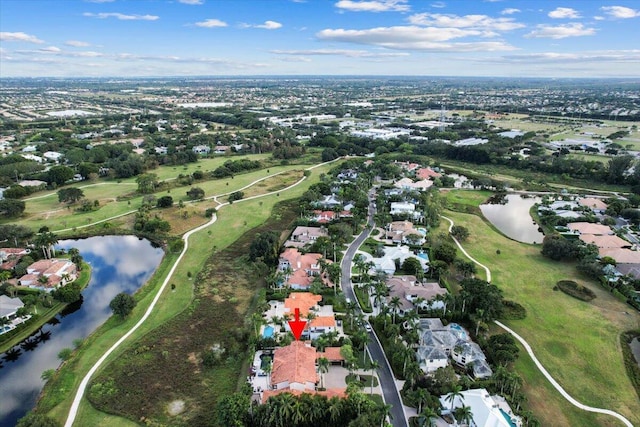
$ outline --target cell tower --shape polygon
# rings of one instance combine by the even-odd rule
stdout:
[[[445,109],[443,104],[442,103],[441,108],[439,122],[439,131],[442,132],[444,131],[445,127]]]

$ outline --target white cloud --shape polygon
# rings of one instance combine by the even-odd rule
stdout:
[[[410,10],[410,6],[407,4],[409,0],[371,0],[367,1],[343,0],[339,0],[335,5],[336,8],[356,12],[385,12],[389,11],[402,12],[406,12]]]
[[[640,11],[632,9],[627,7],[619,6],[606,6],[601,8],[601,10],[608,15],[613,18],[623,19],[627,19],[636,17],[640,17]]]
[[[210,28],[223,27],[227,27],[228,25],[227,23],[218,19],[206,19],[206,20],[198,22],[194,24],[199,27]]]
[[[601,16],[594,16],[594,18],[593,19],[597,21],[601,21],[606,19],[605,17]]]
[[[503,15],[510,15],[521,12],[521,10],[516,8],[507,8],[501,11],[502,16]]]
[[[37,38],[36,36],[27,34],[23,32],[0,32],[0,41],[26,42],[40,44],[45,42]]]
[[[307,56],[340,56],[360,58],[374,58],[397,57],[409,56],[409,53],[401,52],[371,52],[363,50],[337,49],[314,49],[310,50],[273,50],[269,52],[271,53],[279,55],[287,55],[296,56],[300,55]]]
[[[469,15],[461,16],[450,14],[443,14],[421,13],[409,16],[409,22],[414,25],[429,26],[445,28],[466,28],[479,29],[493,31],[508,31],[525,27],[525,25],[514,20],[514,18],[493,18],[486,15]]]
[[[527,38],[544,38],[561,39],[569,37],[586,36],[594,35],[597,31],[593,28],[584,27],[584,25],[580,23],[572,23],[558,26],[553,26],[541,24],[536,26],[536,29],[524,36]]]
[[[447,4],[441,1],[436,1],[438,2],[431,3],[430,6],[434,8],[445,8]]]
[[[204,0],[178,0],[179,3],[190,5],[200,5],[204,4]]]
[[[61,49],[55,46],[51,46],[47,47],[38,49],[40,52],[49,53],[57,53],[61,52]]]
[[[544,52],[538,53],[505,55],[495,61],[499,62],[538,63],[544,62],[551,63],[561,63],[596,62],[604,61],[613,62],[640,62],[640,50],[612,50],[608,51],[597,51],[591,52],[569,53]]]
[[[455,51],[459,52],[482,51],[514,50],[514,47],[504,42],[480,42],[458,43],[443,43],[449,40],[462,37],[483,35],[482,31],[470,29],[448,28],[424,28],[416,26],[398,26],[394,27],[381,27],[363,30],[327,29],[320,31],[316,35],[319,39],[378,46],[391,49],[423,50],[428,51]]]
[[[115,18],[119,20],[137,20],[154,21],[159,19],[159,16],[153,15],[136,15],[138,14],[131,15],[119,13],[95,13],[85,12],[82,16],[91,17],[95,17],[101,19],[111,18]]]
[[[90,44],[86,42],[75,40],[69,40],[65,42],[65,45],[69,46],[78,47],[86,47],[90,46]]]
[[[255,25],[254,27],[263,29],[272,30],[278,29],[282,27],[281,23],[274,21],[268,20],[264,22],[264,24]]]
[[[557,7],[556,9],[548,13],[548,17],[555,19],[577,19],[581,17],[578,11],[575,10],[575,9],[563,7]]]

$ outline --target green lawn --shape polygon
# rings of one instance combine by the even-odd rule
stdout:
[[[248,230],[264,222],[270,214],[272,208],[278,201],[298,197],[313,183],[318,182],[320,174],[326,173],[336,165],[330,164],[313,170],[310,177],[299,185],[276,195],[272,195],[252,200],[244,200],[222,208],[215,223],[192,236],[189,241],[189,250],[173,274],[171,282],[177,284],[174,292],[167,287],[150,317],[128,340],[111,355],[109,361],[119,356],[138,339],[157,327],[167,322],[188,307],[193,297],[193,287],[189,274],[193,277],[203,268],[206,261],[212,252],[227,247]],[[152,278],[137,294],[138,304],[131,315],[124,320],[112,317],[86,340],[74,357],[63,366],[53,381],[46,385],[44,397],[39,403],[39,407],[61,422],[65,420],[69,410],[73,396],[82,378],[99,357],[126,331],[131,328],[143,314],[176,259],[175,255],[166,256]],[[107,425],[120,426],[122,418],[109,416],[94,409],[87,401],[83,400],[75,425]]]
[[[564,388],[570,394],[584,404],[611,409],[622,413],[636,424],[640,424],[640,405],[632,385],[626,374],[619,345],[619,335],[622,331],[637,328],[640,323],[640,315],[610,295],[597,285],[578,276],[574,264],[554,262],[542,257],[539,246],[523,244],[513,241],[496,232],[478,216],[447,211],[445,215],[453,219],[456,224],[466,226],[472,233],[463,246],[472,256],[491,269],[494,283],[503,291],[506,298],[517,301],[527,309],[527,319],[505,322],[527,340],[542,363]],[[552,289],[556,282],[562,279],[574,280],[592,289],[597,295],[596,299],[588,303],[580,301]],[[558,425],[556,420],[564,418],[562,414],[551,412],[551,402],[562,398],[556,393],[533,387],[529,389],[529,398],[535,397],[540,402],[549,402],[549,412],[535,414],[544,420],[542,425]],[[570,425],[593,425],[571,418]],[[530,381],[535,380],[535,373],[528,373]],[[617,425],[617,422],[606,420],[606,424]],[[524,363],[519,361],[518,369],[522,369]],[[563,415],[570,418],[572,411]]]

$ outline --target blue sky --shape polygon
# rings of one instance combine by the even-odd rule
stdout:
[[[39,76],[126,76],[257,75],[387,75],[549,77],[640,77],[640,1],[634,0],[549,0],[527,1],[491,0],[139,0],[0,0],[0,77]]]

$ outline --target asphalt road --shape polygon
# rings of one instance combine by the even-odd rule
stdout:
[[[391,406],[391,424],[395,427],[408,427],[399,392],[396,385],[395,379],[380,343],[372,330],[368,332],[369,340],[367,347],[372,359],[377,361],[380,366],[377,371],[385,402]],[[373,217],[375,213],[374,205],[370,202],[368,216],[367,228],[351,243],[346,252],[341,263],[341,287],[346,297],[357,303],[357,299],[354,292],[351,280],[351,265],[353,257],[360,246],[368,237],[374,225]]]

